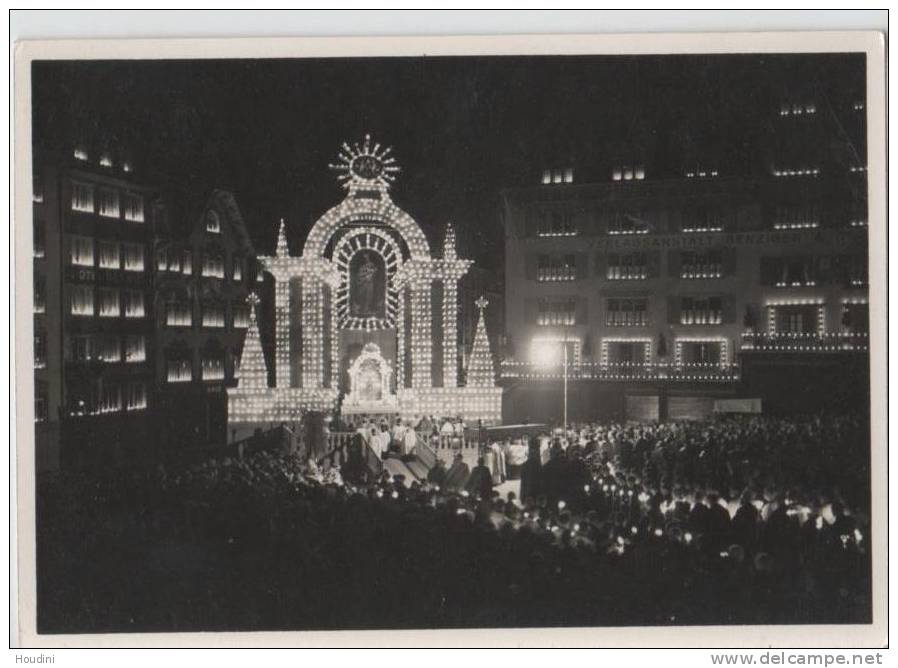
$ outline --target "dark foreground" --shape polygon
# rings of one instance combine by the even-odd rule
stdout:
[[[638,455],[650,432],[604,434],[602,445],[570,453],[571,461],[582,461],[592,477],[589,493],[571,494],[565,510],[557,509],[557,490],[521,507],[420,485],[408,491],[386,480],[363,486],[311,479],[304,463],[288,456],[258,454],[241,461],[210,464],[172,474],[120,473],[98,480],[72,474],[38,481],[38,628],[41,633],[312,629],[719,624],[850,623],[870,622],[870,562],[858,521],[842,517],[832,523],[813,517],[801,525],[797,512],[782,512],[747,528],[741,525],[693,533],[695,517],[676,518],[678,504],[644,492],[651,478],[668,474],[650,471],[641,479],[621,473],[621,463],[635,470],[652,459]],[[616,479],[628,493],[618,502],[609,487]],[[668,433],[654,452],[673,445]]]

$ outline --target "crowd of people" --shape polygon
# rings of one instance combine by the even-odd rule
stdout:
[[[485,443],[478,464],[470,468],[459,456],[448,466],[439,463],[422,480],[399,480],[385,472],[374,478],[328,457],[318,462],[293,454],[261,452],[172,471],[161,470],[89,480],[71,476],[43,481],[38,493],[39,628],[48,631],[172,630],[654,624],[861,622],[870,619],[868,424],[856,417],[815,417],[800,419],[753,417],[651,425],[583,425],[533,438],[520,471],[520,492],[501,495],[493,488],[510,469],[501,459],[515,443]]]

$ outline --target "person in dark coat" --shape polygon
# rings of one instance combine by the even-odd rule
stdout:
[[[427,481],[432,484],[442,487],[444,485],[447,474],[447,470],[442,459],[438,458],[433,468],[428,472]]]
[[[567,486],[569,475],[568,461],[560,444],[556,443],[551,450],[550,459],[542,469],[543,492],[551,506],[555,506],[562,497],[567,496]]]
[[[709,536],[715,549],[720,549],[725,548],[730,544],[731,532],[731,523],[728,511],[719,503],[719,498],[717,494],[713,493],[706,496],[706,502],[708,507],[707,520]]]
[[[477,465],[472,469],[464,488],[470,493],[478,496],[482,499],[491,499],[492,495],[492,476],[490,470],[485,464],[484,457],[480,456],[477,461]]]
[[[464,489],[467,481],[470,474],[470,470],[468,466],[464,461],[461,453],[455,454],[455,460],[447,472],[445,480],[445,488],[458,491]]]
[[[542,476],[542,467],[539,446],[536,444],[531,444],[526,462],[521,466],[520,475],[520,497],[523,503],[528,503],[534,500],[543,493]]]
[[[749,550],[754,548],[758,540],[758,531],[759,513],[755,506],[751,503],[751,495],[747,493],[742,496],[739,508],[737,510],[732,521],[732,528],[736,542]]]

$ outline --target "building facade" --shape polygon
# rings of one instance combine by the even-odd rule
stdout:
[[[154,402],[152,280],[149,260],[155,225],[148,212],[154,191],[136,178],[134,166],[127,155],[107,146],[76,145],[69,154],[36,153],[35,159],[33,203],[34,343],[36,456],[38,470],[56,469],[61,464],[75,466],[88,465],[93,460],[139,456],[144,449],[142,435],[148,433],[148,413]]]
[[[226,388],[235,385],[238,364],[249,319],[248,295],[255,289],[258,276],[254,249],[240,211],[232,194],[217,189],[198,207],[179,207],[159,202],[154,213],[165,224],[155,242],[154,255],[155,372],[160,441],[168,450],[177,452],[186,447],[225,443],[228,437]]]
[[[793,92],[761,117],[755,169],[729,174],[719,161],[685,154],[680,171],[654,175],[650,162],[637,159],[587,170],[561,165],[534,175],[534,186],[506,190],[502,197],[506,244],[506,354],[501,366],[506,421],[553,419],[560,415],[560,382],[564,374],[577,390],[569,394],[572,419],[695,417],[713,412],[716,400],[760,397],[772,409],[812,409],[813,386],[826,376],[844,379],[844,391],[862,394],[868,364],[866,161],[863,98],[833,102],[818,91]],[[580,172],[592,171],[581,183]]]

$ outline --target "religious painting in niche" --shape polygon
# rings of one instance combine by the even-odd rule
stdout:
[[[352,259],[350,265],[350,316],[362,318],[385,318],[386,279],[386,272],[384,262],[379,254],[368,251],[363,251],[356,254]]]
[[[382,374],[379,363],[374,359],[370,359],[362,362],[358,376],[358,399],[362,401],[380,401],[383,397],[383,391]]]

